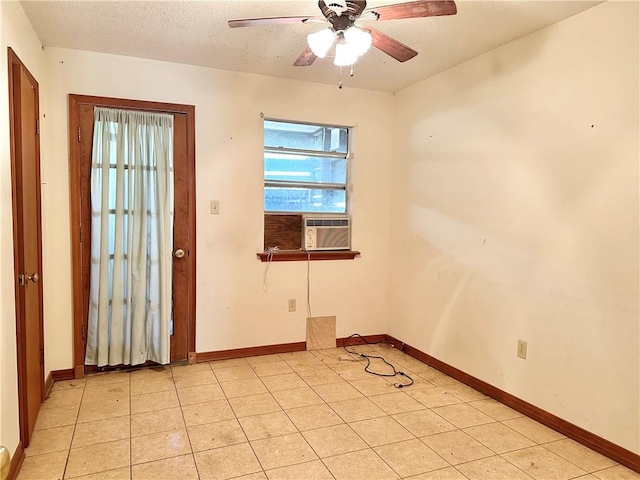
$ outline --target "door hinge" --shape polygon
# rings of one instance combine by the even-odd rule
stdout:
[[[36,119],[36,127],[35,125],[36,131],[36,135],[39,135],[40,134],[39,119]]]
[[[79,144],[81,141],[81,130],[79,126],[77,129],[77,140]]]
[[[84,230],[82,222],[80,225],[80,242],[81,244],[85,242],[83,242],[84,234]]]
[[[25,279],[25,275],[23,274],[19,274],[18,277],[18,285],[20,286],[24,286],[26,282]]]
[[[40,349],[40,364],[43,365],[44,365],[44,349]]]
[[[82,340],[85,341],[86,339],[86,325],[83,324],[82,327]]]

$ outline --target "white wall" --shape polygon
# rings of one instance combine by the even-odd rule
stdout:
[[[386,332],[387,301],[389,196],[389,162],[392,147],[393,95],[293,81],[134,58],[47,47],[45,54],[50,72],[50,102],[46,110],[50,153],[42,171],[48,187],[43,198],[45,223],[48,233],[45,239],[45,269],[47,273],[45,315],[52,328],[47,328],[47,359],[53,370],[72,367],[72,321],[69,210],[67,95],[71,93],[189,104],[196,106],[197,318],[196,342],[198,352],[291,342],[305,341],[306,262],[273,263],[269,270],[269,292],[263,292],[264,265],[255,256],[263,247],[263,137],[261,111],[268,117],[355,126],[354,158],[352,166],[353,194],[353,247],[362,252],[361,258],[348,261],[311,262],[311,303],[313,315],[337,315],[337,336],[354,333],[373,334]],[[209,215],[209,200],[220,200],[221,215]],[[287,298],[297,298],[298,312],[287,313]]]
[[[40,84],[46,81],[46,73],[44,69],[43,54],[40,44],[19,2],[2,2],[0,4],[0,126],[0,206],[0,354],[0,445],[6,446],[12,454],[19,442],[16,349],[16,331],[13,252],[13,236],[11,168],[9,125],[7,47],[11,47]],[[42,102],[43,96],[42,90],[39,96]]]
[[[391,208],[395,219],[391,229],[389,333],[437,358],[632,451],[640,452],[639,424],[640,387],[638,265],[639,94],[638,2],[608,2],[456,67],[398,93]],[[516,358],[517,339],[529,342],[526,361]]]

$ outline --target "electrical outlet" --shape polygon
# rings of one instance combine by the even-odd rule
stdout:
[[[517,356],[523,359],[526,359],[527,353],[527,342],[522,340],[518,340],[517,352]]]
[[[221,213],[220,212],[220,208],[219,201],[217,200],[211,200],[210,203],[210,212],[212,215]]]
[[[288,311],[291,312],[295,312],[296,310],[296,299],[289,299],[288,302]]]

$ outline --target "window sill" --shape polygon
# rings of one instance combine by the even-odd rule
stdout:
[[[311,261],[322,260],[351,260],[360,255],[360,252],[351,250],[329,251],[315,251],[307,252],[302,250],[298,251],[291,250],[289,251],[282,251],[273,254],[271,261],[275,262],[284,261],[307,261],[309,258]],[[269,254],[265,252],[257,253],[257,257],[263,262],[267,262]]]

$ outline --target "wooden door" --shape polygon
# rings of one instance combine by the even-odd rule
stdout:
[[[189,247],[189,237],[192,227],[189,223],[190,190],[195,191],[195,186],[191,182],[191,177],[185,165],[188,165],[187,118],[186,114],[174,114],[174,207],[173,246],[174,250],[172,295],[173,319],[173,335],[171,336],[170,351],[171,362],[178,362],[187,360],[189,351],[188,345],[189,307],[190,307],[189,296],[190,269],[192,264],[189,259],[191,253]],[[175,252],[184,252],[184,257],[180,253]]]
[[[173,332],[170,342],[170,362],[186,361],[190,352],[195,352],[195,220],[194,201],[195,197],[193,107],[72,95],[70,99],[70,118],[73,138],[76,148],[72,148],[71,168],[72,172],[72,217],[76,205],[79,223],[78,249],[74,256],[74,299],[75,307],[80,313],[75,320],[76,326],[80,325],[80,334],[74,337],[76,377],[85,371],[92,371],[91,367],[80,367],[84,362],[90,293],[91,233],[90,181],[93,132],[93,111],[95,106],[102,106],[169,113],[174,116],[174,251],[183,250],[184,256],[174,255],[173,270]]]
[[[25,449],[29,444],[44,394],[43,292],[42,285],[41,207],[39,140],[39,97],[38,84],[13,51],[9,48],[10,92],[10,123],[12,170],[15,288],[16,296],[16,322],[19,407],[21,439]]]

